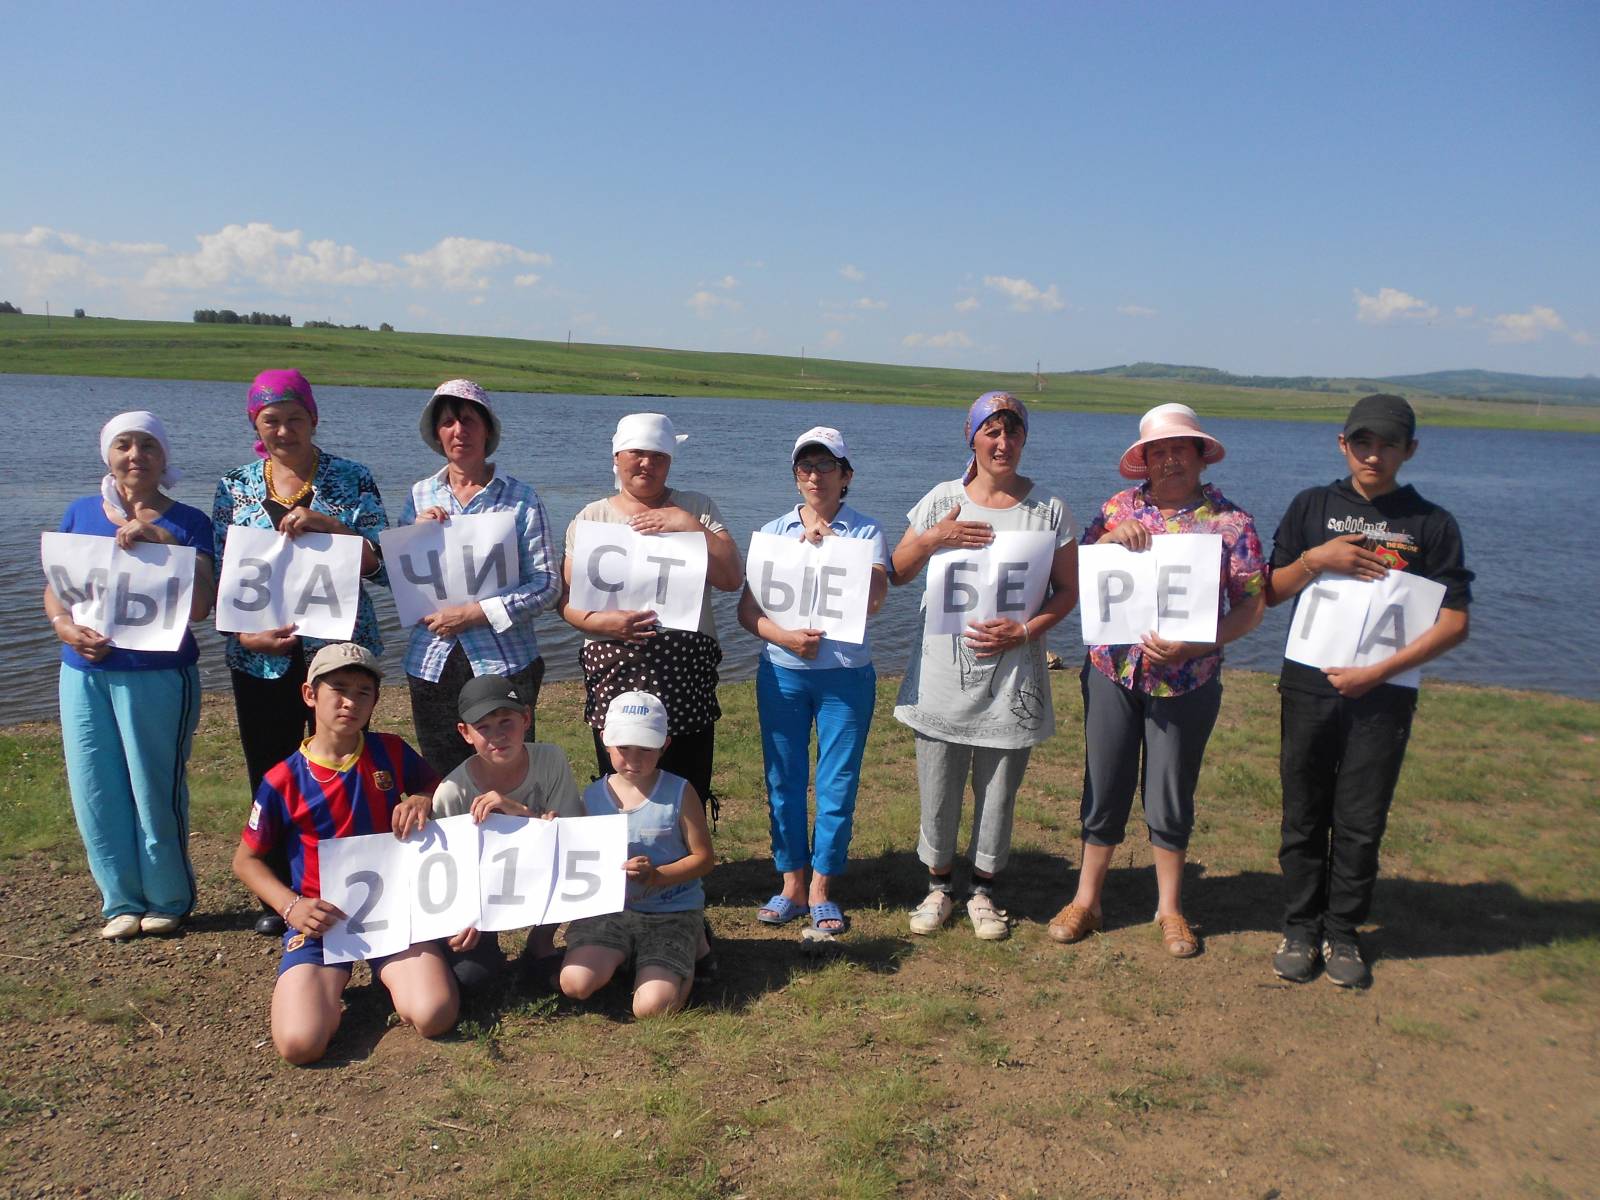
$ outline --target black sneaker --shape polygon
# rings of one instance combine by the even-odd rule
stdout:
[[[1336,941],[1325,940],[1322,948],[1325,970],[1328,980],[1337,986],[1348,988],[1364,988],[1372,982],[1370,972],[1361,955],[1359,946],[1355,941],[1345,940]]]
[[[1321,956],[1315,944],[1305,938],[1287,935],[1282,938],[1272,960],[1273,971],[1279,978],[1296,983],[1308,982],[1314,977]]]

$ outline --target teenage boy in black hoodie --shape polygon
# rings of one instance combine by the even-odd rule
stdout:
[[[1350,475],[1327,486],[1308,488],[1292,501],[1275,534],[1266,602],[1274,606],[1297,595],[1324,572],[1373,580],[1399,569],[1439,582],[1447,588],[1434,625],[1385,660],[1370,666],[1318,669],[1285,659],[1280,676],[1282,825],[1279,859],[1285,887],[1283,938],[1272,961],[1275,974],[1294,983],[1312,980],[1320,960],[1332,984],[1362,988],[1372,981],[1356,932],[1369,913],[1377,875],[1379,847],[1407,745],[1417,697],[1416,684],[1391,681],[1459,645],[1468,637],[1471,571],[1466,568],[1459,528],[1450,513],[1396,482],[1401,466],[1416,453],[1415,416],[1407,401],[1397,396],[1375,393],[1354,404],[1339,440]]]

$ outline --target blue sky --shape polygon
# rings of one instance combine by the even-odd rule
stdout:
[[[410,329],[795,354],[992,369],[1080,369],[1148,359],[1270,374],[1387,374],[1469,366],[1567,376],[1600,371],[1600,6],[1592,4],[703,4],[46,4],[2,2],[6,109],[0,117],[0,297],[36,310],[185,320],[195,307],[231,307]]]

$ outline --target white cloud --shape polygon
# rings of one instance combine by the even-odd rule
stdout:
[[[352,245],[325,238],[309,238],[300,230],[281,230],[266,222],[234,223],[196,236],[194,249],[177,252],[158,242],[104,241],[38,225],[24,232],[0,232],[0,275],[20,282],[24,295],[41,296],[69,285],[91,304],[113,302],[125,313],[168,316],[191,295],[216,303],[239,297],[254,303],[263,292],[299,305],[323,302],[329,289],[341,289],[339,303],[352,305],[351,288],[391,288],[482,293],[504,282],[531,288],[542,277],[525,268],[550,264],[551,256],[507,243],[457,236],[444,237],[430,248],[389,261],[371,258]],[[525,270],[505,278],[517,266]]]
[[[1136,318],[1152,318],[1158,315],[1158,310],[1143,306],[1130,304],[1117,307],[1117,312],[1123,315]]]
[[[1497,315],[1488,319],[1492,340],[1499,342],[1524,343],[1539,340],[1548,333],[1570,332],[1563,319],[1553,308],[1535,305],[1526,313],[1511,313]]]
[[[1588,332],[1579,330],[1570,332],[1570,337],[1573,342],[1577,344],[1586,346],[1592,344],[1594,339]]]
[[[436,285],[448,290],[485,290],[492,284],[487,272],[509,265],[548,266],[552,260],[548,254],[524,250],[508,243],[455,236],[443,238],[432,248],[420,254],[402,254],[402,259],[412,271],[410,281],[415,288]]]
[[[1474,306],[1456,306],[1453,311],[1455,316],[1460,319],[1469,319],[1474,316],[1476,311]]]
[[[861,282],[865,280],[866,276],[865,272],[853,264],[846,263],[839,268],[839,275],[845,279],[854,282]]]
[[[1390,287],[1381,287],[1375,296],[1366,294],[1357,289],[1353,289],[1357,310],[1357,320],[1368,324],[1382,324],[1394,319],[1430,320],[1438,315],[1438,308],[1412,295]]]
[[[961,313],[967,313],[975,310],[980,307],[980,300],[975,296],[968,296],[954,303],[954,311]]]
[[[876,311],[887,309],[889,303],[885,300],[862,297],[852,302],[852,307],[859,310]]]
[[[765,261],[757,259],[744,261],[741,266],[747,269],[764,269],[766,265]]]
[[[953,330],[931,335],[918,332],[906,335],[902,340],[902,344],[907,347],[952,348],[970,348],[973,344],[972,339],[964,332]]]
[[[1049,311],[1059,311],[1065,307],[1056,284],[1042,290],[1027,279],[996,275],[984,276],[984,285],[1010,297],[1012,310],[1023,312],[1036,310]]]
[[[842,341],[843,335],[841,330],[835,328],[825,331],[821,339],[821,344],[826,347],[836,346]]]
[[[708,318],[719,308],[724,308],[734,312],[743,307],[740,302],[732,298],[718,295],[705,289],[700,289],[693,293],[686,302],[702,320]]]

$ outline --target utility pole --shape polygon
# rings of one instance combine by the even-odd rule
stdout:
[[[1036,393],[1042,393],[1044,389],[1043,379],[1040,370],[1040,361],[1036,359],[1035,380],[1035,387]]]
[[[805,348],[802,344],[800,358],[800,377],[805,378]]]
[[[572,336],[570,328],[567,334],[566,345],[567,343],[567,348],[570,352],[571,342]]]
[[[50,311],[49,302],[50,301],[46,300],[46,307],[47,329],[50,324]]]

